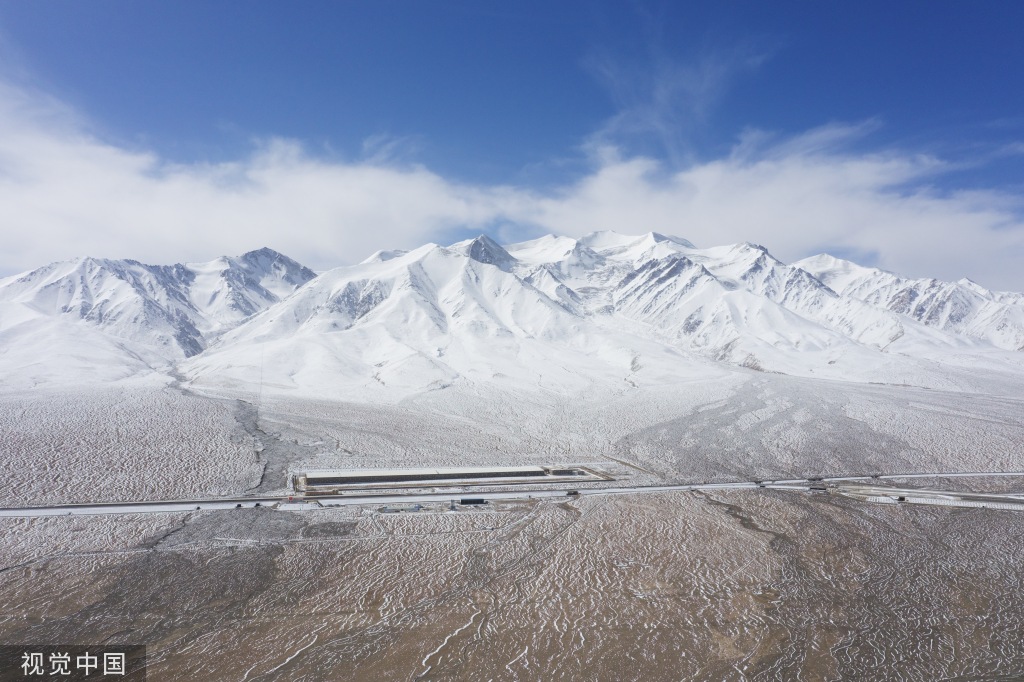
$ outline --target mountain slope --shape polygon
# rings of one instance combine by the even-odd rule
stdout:
[[[500,375],[530,382],[551,369],[515,360],[525,355],[555,355],[579,342],[580,318],[510,270],[515,259],[487,237],[446,247],[431,244],[390,259],[330,270],[289,298],[224,335],[214,347],[188,364],[188,376],[231,377],[241,384],[259,362],[275,367],[266,377],[284,386],[344,384],[355,380],[369,387],[443,387],[464,376],[484,380]]]
[[[778,348],[802,349],[841,346],[847,341],[882,350],[908,332],[897,316],[866,306],[858,300],[840,296],[805,271],[781,263],[760,246],[747,243],[699,250],[687,241],[651,233],[637,238],[598,232],[571,244],[564,237],[556,245],[545,238],[508,247],[528,266],[548,272],[560,284],[594,302],[590,309],[616,313],[661,329],[673,330],[674,337],[695,348],[720,348],[738,340],[756,338]],[[587,266],[579,266],[581,247],[587,251]]]
[[[8,352],[24,343],[30,356],[32,345],[44,337],[52,347],[51,358],[61,357],[69,372],[75,356],[86,371],[99,360],[90,354],[102,350],[103,364],[116,365],[120,360],[127,367],[156,367],[201,353],[212,338],[253,314],[276,303],[315,276],[312,271],[268,248],[233,258],[223,257],[205,264],[147,265],[131,260],[84,258],[54,263],[23,274],[0,280],[0,332]]]
[[[862,266],[821,253],[793,264],[826,283],[841,294],[902,315],[926,326],[969,338],[985,341],[999,348],[1010,350],[1024,350],[1024,295],[1010,292],[992,292],[967,279],[956,282],[945,282],[933,279],[907,279],[883,270]]]
[[[972,343],[856,298],[842,295],[805,270],[781,263],[761,247],[750,243],[699,250],[687,241],[652,233],[637,237],[604,232],[577,239],[551,236],[502,247],[486,236],[445,247],[432,244],[407,252],[380,252],[358,265],[330,270],[296,293],[224,334],[211,348],[183,366],[195,386],[244,386],[260,375],[270,390],[298,390],[333,396],[402,395],[454,386],[495,385],[561,391],[585,390],[587,386],[679,380],[709,371],[718,363],[807,376],[910,381],[925,371],[915,355],[930,363],[944,353],[971,352]]]

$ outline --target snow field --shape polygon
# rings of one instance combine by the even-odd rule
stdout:
[[[869,680],[925,680],[958,675],[971,678],[1012,674],[1024,664],[1024,645],[1006,634],[1024,627],[1021,563],[1024,537],[1014,513],[977,510],[967,512],[865,505],[851,500],[768,491],[725,491],[713,494],[677,493],[499,505],[483,512],[378,514],[366,509],[327,510],[302,514],[256,510],[194,514],[183,528],[168,519],[170,533],[154,544],[155,528],[142,529],[132,517],[81,526],[97,537],[77,547],[104,547],[101,558],[50,547],[30,564],[0,572],[0,600],[7,612],[25,615],[0,623],[0,635],[15,640],[42,637],[120,636],[127,624],[150,643],[152,675],[176,681],[207,675],[222,679],[322,679],[324,674],[355,679],[687,679],[766,680],[841,676]],[[69,519],[44,519],[29,528],[37,541],[69,532]],[[74,578],[88,570],[101,571],[89,581]]]
[[[252,440],[240,429],[228,404],[185,395],[173,388],[135,387],[0,393],[0,499],[5,506],[21,506],[44,503],[160,499],[238,494],[257,484],[263,469],[254,456]]]

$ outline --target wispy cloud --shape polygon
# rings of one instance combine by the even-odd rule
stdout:
[[[748,46],[738,46],[731,50],[706,51],[691,62],[682,62],[657,49],[658,42],[655,38],[651,43],[650,53],[641,61],[630,61],[604,53],[593,53],[584,65],[608,93],[617,111],[591,137],[591,144],[596,146],[625,145],[641,149],[654,147],[674,165],[693,162],[697,156],[694,147],[695,140],[707,131],[712,113],[722,98],[740,75],[754,71],[767,59],[769,52]]]
[[[371,144],[369,158],[353,160],[320,157],[295,140],[271,139],[257,144],[245,157],[223,163],[171,163],[149,150],[127,148],[94,135],[75,112],[50,97],[3,85],[0,113],[0,273],[9,274],[74,255],[129,257],[156,263],[202,260],[268,245],[320,269],[359,261],[378,248],[412,247],[463,230],[489,231],[508,241],[548,231],[576,235],[604,228],[635,234],[652,230],[679,235],[705,246],[741,241],[760,242],[786,261],[822,250],[877,256],[877,265],[914,276],[969,277],[991,287],[1024,290],[1024,203],[1018,195],[996,189],[953,191],[935,188],[951,166],[940,158],[890,148],[865,153],[875,121],[852,125],[833,124],[785,138],[748,130],[722,158],[676,165],[605,144],[592,159],[593,167],[572,182],[544,190],[507,185],[455,182],[423,166],[389,161],[388,142]]]

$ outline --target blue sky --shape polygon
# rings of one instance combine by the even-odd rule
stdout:
[[[706,3],[648,2],[206,2],[27,2],[0,0],[0,225],[5,243],[0,276],[82,253],[157,261],[206,259],[267,244],[321,269],[360,260],[375,249],[412,246],[484,231],[507,241],[550,232],[581,234],[594,229],[672,232],[704,245],[746,240],[762,243],[786,261],[826,250],[916,276],[969,277],[995,288],[1024,289],[1019,263],[1024,262],[1024,41],[1019,40],[1024,5],[1013,2]]]

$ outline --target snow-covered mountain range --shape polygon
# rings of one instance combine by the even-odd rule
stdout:
[[[202,352],[224,330],[234,328],[246,319],[280,301],[316,276],[313,271],[270,249],[260,249],[235,258],[223,257],[209,262],[164,266],[146,265],[136,261],[82,258],[51,264],[29,272],[0,280],[0,364],[8,378],[31,376],[38,380],[119,377],[154,368],[166,369],[175,362]]]
[[[922,324],[969,338],[986,341],[997,347],[1012,350],[1024,350],[1024,293],[992,292],[966,278],[953,283],[930,279],[907,279],[883,270],[865,267],[821,253],[793,264],[810,273],[838,293],[906,316]]]
[[[569,391],[604,382],[635,384],[677,380],[726,366],[818,377],[864,380],[909,376],[923,364],[962,363],[965,356],[1009,357],[1014,367],[1024,346],[1024,294],[992,292],[970,281],[911,280],[822,254],[788,266],[754,243],[700,249],[682,239],[651,233],[637,237],[602,231],[577,239],[553,236],[502,246],[485,236],[447,246],[429,244],[414,250],[379,252],[359,264],[318,274],[269,248],[199,264],[164,266],[87,258],[53,264],[0,281],[0,384],[119,378],[143,371],[176,372],[200,386],[233,388],[264,382],[270,390],[296,390],[347,397],[382,391],[402,394],[484,382]]]

